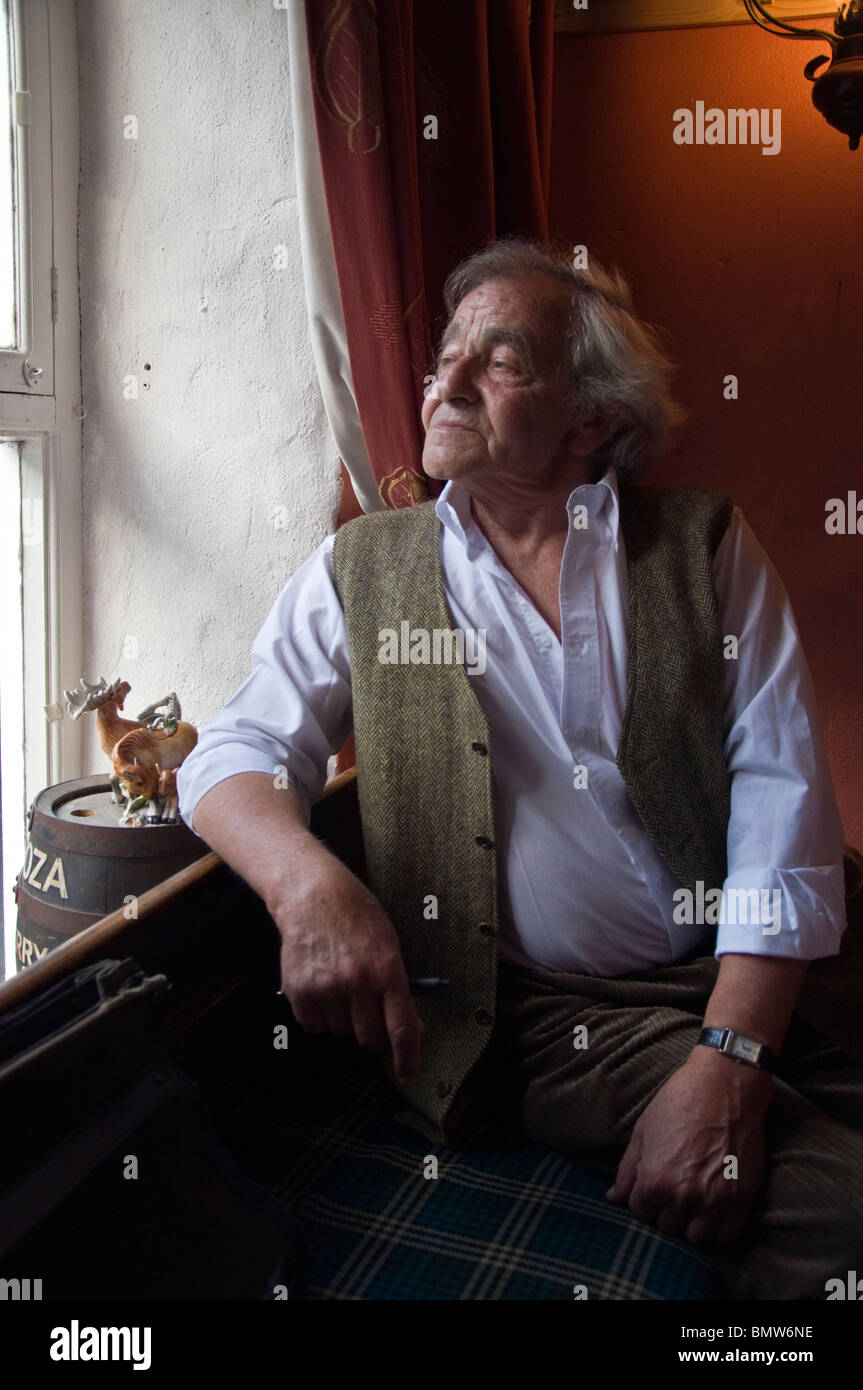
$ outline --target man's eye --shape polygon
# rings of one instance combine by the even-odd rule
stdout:
[[[497,358],[492,361],[493,367],[511,371],[518,371],[516,364],[505,359]]]

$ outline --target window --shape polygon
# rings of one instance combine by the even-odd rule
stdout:
[[[54,362],[52,318],[51,105],[47,0],[0,0],[0,193],[0,391],[54,395]]]
[[[38,437],[27,441],[0,438],[0,587],[5,601],[0,606],[0,649],[4,655],[0,673],[0,804],[3,814],[2,862],[4,887],[11,883],[24,861],[26,846],[26,810],[30,799],[47,783],[49,763],[44,715],[35,703],[46,684],[44,630],[45,582],[43,443]]]
[[[59,718],[63,686],[80,675],[81,626],[80,615],[80,372],[78,341],[76,220],[78,167],[77,62],[74,0],[0,0],[0,707],[0,777],[3,974],[15,972],[15,906],[12,886],[25,858],[27,807],[44,787],[80,774],[79,730]]]

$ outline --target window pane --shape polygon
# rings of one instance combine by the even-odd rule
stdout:
[[[20,443],[0,438],[0,649],[2,656],[0,663],[0,774],[2,789],[2,920],[6,975],[15,972],[15,926],[17,914],[12,891],[14,880],[24,861],[26,808],[24,742],[24,667],[22,605],[22,512]],[[4,972],[0,965],[0,980]]]
[[[9,0],[0,0],[0,348],[16,349],[19,345],[16,316],[16,204],[14,185],[14,101],[11,76],[10,47]]]
[[[14,974],[17,912],[12,892],[15,878],[25,861],[26,839],[26,809],[51,780],[50,731],[53,726],[46,718],[48,699],[48,668],[46,615],[45,440],[35,435],[19,441],[0,436],[0,833],[0,875],[2,879],[2,930],[6,972]]]

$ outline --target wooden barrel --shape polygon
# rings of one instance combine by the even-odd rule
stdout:
[[[116,909],[123,908],[130,921],[136,918],[138,896],[208,852],[206,844],[182,822],[136,828],[119,826],[121,808],[113,803],[109,780],[103,775],[76,779],[47,788],[36,799],[29,812],[26,859],[15,885],[18,910],[16,957],[19,970],[34,963],[54,947]]]

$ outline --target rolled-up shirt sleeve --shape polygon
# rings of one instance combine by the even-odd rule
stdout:
[[[843,869],[844,838],[824,748],[811,676],[787,593],[776,571],[737,507],[714,559],[714,577],[727,654],[734,653],[729,637],[736,638],[736,658],[727,656],[725,666],[725,758],[731,778],[731,813],[728,832],[728,862],[715,953],[740,952],[810,960],[837,954],[846,922]]]
[[[282,589],[253,644],[251,673],[199,737],[198,743],[182,764],[177,779],[180,814],[192,829],[195,808],[205,793],[218,783],[240,772],[263,772],[298,788],[308,821],[311,801],[318,796],[326,780],[328,758],[340,749],[352,726],[350,669],[343,612],[332,582],[331,563],[333,536],[323,542]]]

